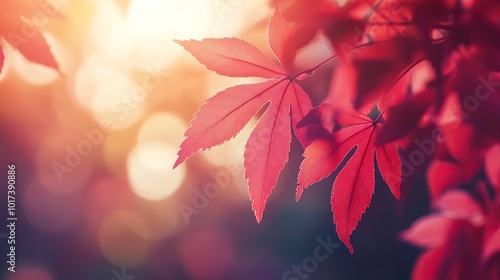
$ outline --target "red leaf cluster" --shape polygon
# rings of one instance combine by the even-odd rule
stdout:
[[[488,197],[494,205],[499,203],[500,107],[500,2],[493,0],[418,0],[398,1],[352,0],[341,6],[329,0],[276,0],[272,3],[282,8],[283,17],[277,8],[268,26],[269,44],[278,61],[274,62],[251,44],[235,38],[211,39],[178,42],[207,68],[220,74],[233,77],[258,77],[270,79],[265,82],[226,89],[207,101],[196,114],[181,146],[176,166],[198,151],[218,145],[234,137],[257,112],[265,107],[265,111],[247,142],[245,153],[245,176],[248,180],[250,197],[257,220],[261,220],[265,204],[288,158],[292,129],[305,150],[298,178],[297,200],[308,186],[337,171],[331,198],[333,218],[340,239],[353,251],[349,238],[371,201],[375,184],[375,162],[383,178],[395,196],[399,197],[401,183],[412,176],[402,172],[402,160],[413,165],[412,169],[429,167],[427,173],[429,192],[433,201],[442,201],[442,195],[453,189],[469,183],[484,172],[497,198]],[[313,109],[308,96],[295,81],[313,75],[315,70],[333,59],[337,59],[325,103]],[[312,68],[293,73],[294,59],[298,51],[318,36],[327,37],[334,54]],[[438,247],[444,242],[442,237],[432,236],[420,241]],[[434,260],[449,253],[438,250],[425,257]],[[451,204],[472,204],[463,195]],[[499,208],[493,208],[491,215],[497,215]],[[448,224],[439,218],[440,228]],[[399,147],[404,151],[401,159]]]

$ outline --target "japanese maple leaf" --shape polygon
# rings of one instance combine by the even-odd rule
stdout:
[[[352,110],[338,115],[338,120],[345,128],[315,141],[303,152],[305,158],[300,167],[296,197],[298,201],[302,193],[308,186],[323,179],[335,171],[346,158],[346,164],[338,174],[333,184],[331,203],[333,214],[333,218],[339,237],[352,253],[353,249],[349,239],[366,209],[369,205],[374,191],[375,177],[374,156],[382,176],[396,198],[400,197],[401,173],[401,163],[397,147],[393,142],[375,147],[375,143],[381,128],[381,117],[375,120],[370,119],[367,115]],[[355,149],[353,156],[347,159],[348,154]]]
[[[40,1],[36,0],[14,1],[6,0],[0,0],[0,5],[2,8],[0,11],[0,36],[15,49],[21,53],[24,58],[31,62],[43,65],[51,68],[57,70],[58,66],[51,52],[50,47],[37,26],[29,20],[38,20],[42,16],[49,18],[59,18],[60,15],[54,6],[50,5],[49,1],[43,0]],[[5,52],[0,43],[0,72],[4,63],[5,57]]]
[[[295,81],[296,77],[311,73],[307,70],[292,77],[287,68],[273,62],[254,46],[247,42],[236,38],[223,38],[221,39],[205,39],[201,41],[176,41],[209,69],[223,75],[234,77],[258,77],[272,79],[261,83],[235,86],[218,93],[207,101],[197,112],[185,134],[186,138],[181,145],[174,168],[198,151],[207,149],[220,144],[236,136],[255,114],[262,108],[267,105],[265,112],[252,132],[245,147],[244,157],[245,175],[249,185],[249,192],[253,210],[258,222],[261,221],[266,202],[277,182],[280,173],[288,159],[291,139],[290,122],[298,139],[305,148],[315,136],[312,128],[297,128],[297,124],[312,108],[310,98]],[[270,47],[281,63],[285,66],[284,43],[291,32],[280,13],[276,11],[269,22],[268,35]]]

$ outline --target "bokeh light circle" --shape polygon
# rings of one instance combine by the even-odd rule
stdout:
[[[162,200],[172,195],[181,185],[186,175],[186,170],[185,166],[180,166],[176,169],[172,169],[174,163],[177,157],[177,148],[161,142],[152,141],[138,144],[135,149],[131,151],[127,160],[127,166],[129,182],[134,193],[145,199],[152,200]]]
[[[175,147],[179,147],[184,138],[184,133],[187,129],[187,125],[185,121],[177,115],[172,113],[166,112],[159,112],[149,117],[142,125],[137,138],[139,143],[151,141],[158,141],[170,144]]]

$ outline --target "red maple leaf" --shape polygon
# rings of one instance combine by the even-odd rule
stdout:
[[[459,190],[451,190],[435,200],[434,205],[435,213],[419,219],[407,230],[402,233],[402,239],[412,244],[428,249],[418,259],[412,273],[412,279],[416,280],[439,279],[497,279],[499,259],[494,257],[500,253],[500,227],[498,223],[498,213],[493,203],[488,196],[484,197],[483,205],[481,205],[466,192]],[[480,182],[478,189],[484,187]]]
[[[234,77],[257,77],[273,79],[261,83],[235,86],[218,93],[203,105],[196,114],[185,134],[186,138],[181,145],[174,168],[198,151],[207,149],[220,144],[236,136],[255,114],[262,108],[267,105],[265,112],[251,134],[245,147],[244,157],[245,175],[249,185],[249,192],[253,210],[258,222],[261,221],[266,202],[277,182],[280,173],[288,159],[291,139],[290,122],[299,141],[305,147],[322,132],[307,127],[297,128],[297,124],[312,108],[310,98],[295,81],[297,77],[301,77],[312,73],[316,67],[302,72],[296,75],[291,75],[287,68],[273,62],[254,46],[247,42],[236,38],[224,38],[220,39],[211,39],[183,41],[176,41],[209,69],[223,75]],[[283,66],[289,58],[284,55],[284,44],[291,31],[277,9],[272,17],[268,29],[270,47]]]
[[[56,70],[58,69],[58,65],[51,52],[50,47],[40,31],[39,27],[29,20],[34,19],[37,14],[41,14],[48,18],[61,18],[55,7],[45,0],[37,1],[38,0],[18,1],[0,0],[0,5],[2,8],[0,11],[0,36],[15,49],[21,53],[28,61],[46,66]],[[1,44],[0,46],[0,73],[5,58]]]
[[[375,179],[374,154],[383,178],[396,198],[400,197],[401,173],[401,163],[398,152],[398,147],[393,143],[375,146],[375,142],[380,132],[381,124],[381,116],[374,121],[367,116],[356,111],[351,110],[339,115],[338,121],[345,127],[339,131],[317,140],[307,147],[304,153],[305,158],[300,167],[296,199],[299,199],[304,189],[330,175],[347,159],[346,163],[334,181],[331,199],[333,218],[339,237],[352,253],[353,249],[349,238],[370,203],[374,191]],[[348,154],[355,149],[354,154],[347,160]]]

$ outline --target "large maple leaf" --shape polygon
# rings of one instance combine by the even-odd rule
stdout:
[[[181,145],[174,168],[198,151],[207,149],[220,144],[236,136],[255,114],[262,108],[267,105],[265,112],[252,132],[245,147],[244,157],[245,177],[248,181],[250,198],[252,202],[252,208],[258,222],[261,221],[266,202],[277,182],[280,173],[288,159],[291,139],[290,122],[299,141],[305,147],[322,132],[307,127],[297,128],[298,122],[303,119],[312,108],[310,98],[294,80],[308,74],[313,70],[307,70],[295,75],[290,74],[287,67],[280,66],[290,64],[290,56],[284,56],[284,45],[291,32],[278,9],[271,18],[268,28],[268,36],[270,47],[282,65],[273,62],[254,46],[245,41],[234,38],[211,39],[183,41],[176,41],[209,69],[223,75],[234,77],[258,77],[272,79],[261,83],[234,86],[218,93],[203,105],[196,114],[185,134],[186,138]]]
[[[43,65],[53,69],[58,70],[58,65],[51,52],[50,47],[40,30],[39,26],[30,21],[37,19],[42,15],[48,18],[59,18],[61,17],[57,9],[46,0],[32,0],[18,1],[0,0],[0,5],[2,8],[0,11],[0,36],[15,49],[21,53],[24,58],[31,62]],[[0,73],[4,63],[5,57],[3,48],[0,43]]]
[[[344,125],[343,129],[315,141],[304,151],[304,159],[300,167],[296,197],[298,201],[304,189],[310,185],[323,179],[332,173],[347,159],[345,165],[338,174],[333,184],[331,202],[334,223],[339,237],[352,253],[353,249],[349,238],[370,203],[374,191],[375,177],[374,156],[376,159],[381,175],[390,188],[395,197],[399,198],[401,181],[401,163],[398,152],[398,147],[393,143],[376,146],[375,142],[381,129],[381,117],[373,121],[367,116],[351,109],[351,111],[340,114],[337,121]],[[354,154],[348,159],[348,155],[354,150]],[[326,105],[319,106],[324,111]]]

